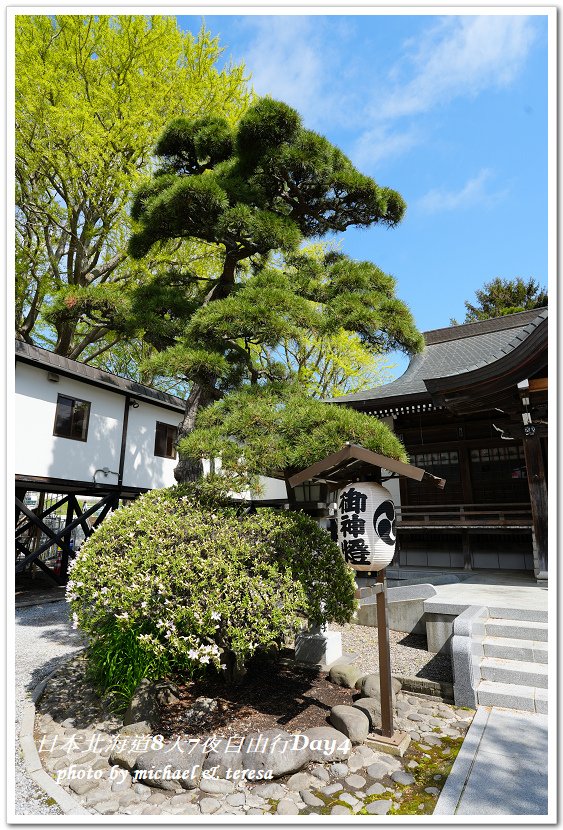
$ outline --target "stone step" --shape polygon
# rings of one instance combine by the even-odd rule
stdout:
[[[477,688],[477,697],[479,705],[490,706],[495,706],[545,714],[547,714],[547,689],[541,688],[503,683],[486,680],[481,680]]]
[[[548,613],[547,609],[508,608],[503,607],[499,607],[488,605],[490,617],[498,619],[516,621],[537,622],[548,623]]]
[[[513,684],[525,687],[532,687],[547,688],[548,678],[548,668],[545,664],[514,660],[508,660],[495,657],[483,657],[480,664],[480,675],[482,679],[505,684]]]
[[[506,619],[489,619],[485,623],[485,631],[487,636],[498,638],[504,638],[547,642],[548,636],[548,630],[546,622],[522,621],[514,619],[510,620]]]
[[[522,639],[517,639],[502,637],[486,636],[483,641],[484,657],[495,657],[510,660],[547,664],[548,660],[548,647],[546,642]]]

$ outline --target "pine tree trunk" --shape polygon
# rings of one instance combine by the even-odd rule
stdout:
[[[199,384],[194,383],[192,387],[186,403],[186,407],[184,417],[179,429],[179,440],[189,434],[193,429],[195,425],[195,419],[200,408],[204,407],[211,402],[212,398],[209,391]],[[180,454],[177,466],[174,470],[174,477],[178,483],[182,483],[192,481],[196,481],[203,477],[203,469],[202,462],[198,459],[183,457]]]

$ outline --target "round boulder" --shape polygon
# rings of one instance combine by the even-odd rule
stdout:
[[[163,745],[162,749],[157,749],[146,752],[137,757],[134,767],[136,782],[166,790],[176,790],[179,785],[185,789],[192,789],[198,786],[201,776],[201,770],[205,758],[203,749],[199,744],[188,754],[172,743]]]
[[[359,678],[355,684],[355,688],[362,693],[362,696],[367,697],[378,697],[380,694],[380,677],[379,673],[372,673]],[[392,682],[393,696],[400,691],[402,687],[401,681],[394,677],[392,677]]]
[[[353,706],[343,705],[337,705],[331,709],[329,718],[331,723],[341,732],[348,737],[353,744],[363,743],[369,733],[370,727],[370,723],[367,715]]]
[[[329,672],[329,680],[339,686],[354,689],[356,683],[362,674],[358,668],[353,665],[334,665]]]
[[[300,770],[310,759],[308,743],[304,735],[293,735],[282,730],[270,729],[259,733],[248,735],[245,739],[241,754],[241,768],[257,771],[271,771],[272,778],[277,778]]]
[[[341,731],[329,726],[315,727],[308,729],[304,732],[308,739],[309,760],[313,762],[338,762],[346,760],[350,754],[352,746],[350,739]]]

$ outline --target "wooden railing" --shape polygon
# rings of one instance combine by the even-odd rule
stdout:
[[[492,528],[520,529],[524,530],[532,528],[532,518],[530,505],[525,503],[500,504],[487,504],[435,505],[396,506],[397,524],[401,530],[431,528],[435,529]]]

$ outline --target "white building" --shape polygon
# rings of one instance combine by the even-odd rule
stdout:
[[[177,462],[175,443],[184,408],[182,399],[16,340],[16,415],[15,419],[16,487],[31,490],[44,490],[48,486],[55,492],[64,492],[69,485],[75,490],[99,492],[114,489],[123,497],[132,496],[150,489],[172,486],[175,482],[173,472]],[[269,501],[286,499],[285,483],[274,479],[264,479],[260,499]]]
[[[16,345],[15,404],[16,537],[17,572],[21,572],[33,561],[45,570],[40,554],[60,545],[64,554],[59,581],[64,581],[68,556],[72,554],[71,531],[82,528],[87,534],[93,520],[101,521],[110,509],[114,509],[120,499],[130,499],[150,489],[173,486],[177,457],[175,445],[185,403],[179,398],[17,340]],[[262,480],[261,501],[280,503],[287,499],[285,482],[268,478]],[[55,530],[48,526],[51,518],[60,513],[66,504],[67,517],[61,529]],[[43,496],[35,510],[36,493],[58,494],[47,502]]]

